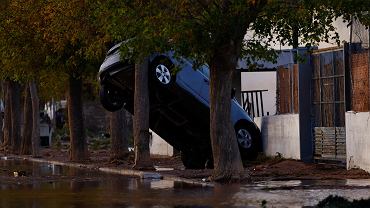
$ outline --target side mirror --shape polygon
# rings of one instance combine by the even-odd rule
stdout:
[[[232,88],[231,93],[231,99],[234,99],[236,94],[236,89],[234,88]]]

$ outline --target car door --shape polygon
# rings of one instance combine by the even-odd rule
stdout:
[[[209,106],[210,98],[209,100],[210,94],[209,96],[210,90],[210,84],[209,73],[209,69],[207,65],[202,65],[197,71],[202,75],[203,83],[201,86],[200,90],[200,94],[202,97],[208,104]]]
[[[187,90],[203,103],[208,105],[207,97],[204,96],[204,92],[203,91],[204,89],[209,87],[209,83],[205,76],[198,70],[195,70],[191,61],[185,59],[181,65],[182,70],[179,72],[178,76],[181,80],[186,86]]]

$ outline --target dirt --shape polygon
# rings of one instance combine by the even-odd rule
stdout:
[[[370,179],[370,174],[360,169],[355,169],[347,170],[343,165],[312,163],[305,163],[301,161],[279,158],[270,158],[262,157],[253,162],[246,162],[247,166],[246,169],[252,177],[252,181],[277,180],[325,180],[348,179]],[[152,159],[153,163],[156,167],[167,168],[159,173],[177,176],[182,178],[193,179],[201,179],[209,177],[212,173],[212,169],[196,170],[185,169],[179,156],[173,156],[175,157],[163,158],[158,157]],[[134,162],[134,157],[131,153],[126,160],[122,160],[110,161],[109,150],[96,150],[90,152],[90,160],[82,163],[93,165],[99,167],[114,167],[119,168],[132,169]],[[41,158],[55,161],[68,162],[68,151],[51,148],[43,148]]]
[[[250,167],[249,169],[251,172],[252,177],[256,180],[264,180],[268,179],[277,180],[311,179],[322,180],[347,179],[370,179],[370,174],[363,170],[357,169],[346,170],[346,169],[343,165],[312,163],[305,163],[301,161],[293,160],[286,160],[282,159],[275,163],[258,164]]]
[[[265,180],[302,179],[370,179],[370,174],[360,169],[355,169],[347,170],[344,166],[332,164],[305,163],[301,161],[278,158],[270,158],[268,159],[262,159],[262,161],[252,162],[255,164],[247,165],[247,169],[254,180]],[[213,171],[209,169],[201,170],[185,170],[180,158],[180,155],[168,158],[153,158],[153,162],[155,166],[170,168],[175,169],[170,171],[163,171],[161,172],[175,175],[186,178],[204,178],[210,176]],[[90,155],[90,161],[87,161],[88,164],[93,164],[101,166],[115,167],[128,168],[132,168],[133,164],[133,155],[130,155],[129,159],[124,161],[119,161],[109,162],[109,152],[106,150],[100,150],[98,151],[92,151]],[[43,152],[44,159],[50,159],[68,161],[67,151],[59,151],[51,149],[44,149]]]

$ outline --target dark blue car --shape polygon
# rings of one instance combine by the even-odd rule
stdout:
[[[173,54],[171,52],[164,54],[155,54],[150,57],[149,74],[150,122],[150,128],[176,149],[180,151],[182,160],[186,168],[205,168],[206,164],[212,165],[212,153],[210,140],[209,115],[209,69],[207,65],[203,65],[195,70],[191,60],[183,58],[174,58]],[[100,93],[100,99],[103,107],[110,111],[116,111],[123,107],[133,114],[134,76],[134,65],[128,61],[121,59],[119,50],[120,44],[118,44],[108,51],[107,56],[100,68],[99,73],[99,81],[101,86]],[[230,121],[234,127],[239,146],[240,152],[243,160],[248,160],[255,159],[262,146],[259,129],[235,99],[231,100],[231,116]],[[175,75],[173,72],[175,68],[180,69]]]

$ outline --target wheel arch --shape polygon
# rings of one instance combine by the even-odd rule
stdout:
[[[176,76],[174,73],[175,64],[174,63],[170,56],[163,54],[159,54],[161,55],[153,56],[153,57],[151,61],[150,60],[148,69],[149,77],[149,84],[156,87],[162,88],[172,89],[174,85],[176,82]],[[160,65],[164,65],[165,69],[166,68],[167,72],[161,72],[167,74],[163,75],[163,76],[167,78],[164,83],[164,78],[160,80],[156,71],[156,68]]]
[[[258,145],[258,151],[261,152],[263,151],[263,147],[262,140],[261,132],[257,125],[253,122],[249,121],[245,119],[239,119],[234,125],[234,130],[236,134],[236,129],[244,126],[252,131],[252,135],[257,137]]]
[[[173,62],[169,56],[162,54],[157,55],[153,56],[150,60],[149,66],[151,67],[149,68],[153,67],[153,64],[157,62],[166,61],[165,63],[167,63],[171,65],[172,66],[174,65]]]

